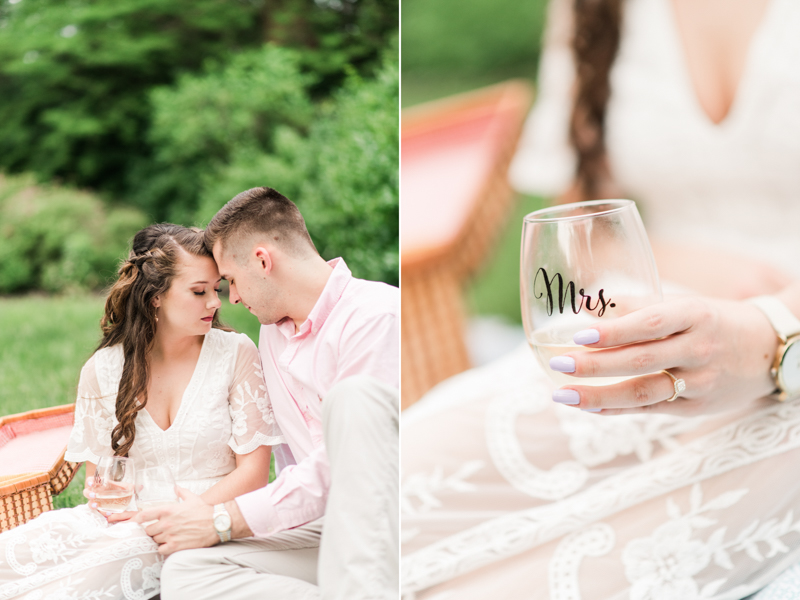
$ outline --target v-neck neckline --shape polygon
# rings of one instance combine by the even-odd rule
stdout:
[[[190,403],[194,395],[194,389],[197,385],[197,381],[201,376],[202,371],[201,366],[204,361],[208,345],[208,338],[214,330],[213,327],[204,337],[199,355],[191,377],[187,385],[182,394],[180,403],[174,419],[166,429],[161,428],[149,412],[146,406],[140,411],[145,413],[147,418],[160,433],[165,434],[171,432],[175,426],[183,417],[187,403]]]
[[[765,31],[777,10],[776,6],[780,0],[769,0],[760,21],[748,43],[743,70],[737,83],[733,98],[724,117],[718,122],[714,122],[701,103],[689,66],[689,58],[682,36],[673,0],[662,0],[666,14],[671,41],[674,48],[675,63],[679,72],[682,83],[692,109],[704,123],[707,128],[713,131],[723,131],[729,129],[742,110],[742,106],[749,92],[750,81],[753,77],[754,63],[761,51],[761,47],[765,42]]]

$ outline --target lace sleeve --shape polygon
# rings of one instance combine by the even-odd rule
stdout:
[[[518,191],[536,195],[557,196],[566,190],[574,178],[576,167],[576,156],[569,141],[569,125],[573,102],[573,90],[575,79],[575,70],[571,47],[572,25],[572,3],[566,0],[552,0],[549,7],[543,51],[540,62],[537,100],[524,128],[517,152],[510,167],[509,176],[512,186]]]
[[[233,380],[229,389],[229,407],[232,425],[232,434],[228,444],[236,454],[246,454],[255,450],[258,446],[265,445],[274,446],[285,442],[278,427],[263,377],[260,358],[256,345],[243,333],[239,338],[237,355]]]
[[[97,464],[100,457],[112,454],[111,447],[111,435],[114,425],[113,415],[109,411],[110,399],[102,397],[96,370],[96,355],[91,357],[84,366],[81,372],[76,403],[74,423],[68,444],[65,459],[72,462],[82,462],[89,461]]]

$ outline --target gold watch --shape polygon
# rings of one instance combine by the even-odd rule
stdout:
[[[760,296],[747,300],[759,308],[766,316],[779,338],[779,343],[771,373],[777,389],[772,395],[776,400],[783,401],[800,396],[800,320],[788,309],[784,303],[774,296]]]

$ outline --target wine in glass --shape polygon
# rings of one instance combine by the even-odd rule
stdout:
[[[618,377],[575,378],[550,369],[551,358],[568,353],[597,351],[575,343],[573,337],[575,333],[588,329],[601,320],[613,319],[662,300],[662,293],[651,248],[635,203],[629,200],[598,200],[551,207],[528,214],[523,221],[521,252],[521,298],[523,322],[528,341],[544,370],[557,385],[610,385],[628,378]]]
[[[131,458],[117,456],[100,457],[97,465],[92,485],[92,490],[95,494],[95,501],[98,506],[98,510],[109,513],[115,513],[124,512],[128,507],[133,496],[135,473],[134,465]]]

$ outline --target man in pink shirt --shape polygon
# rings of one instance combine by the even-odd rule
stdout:
[[[159,520],[147,528],[165,555],[170,555],[163,569],[161,597],[167,600],[180,598],[337,599],[393,599],[398,597],[398,458],[399,294],[397,288],[381,283],[354,279],[341,257],[327,262],[318,255],[295,204],[270,188],[255,188],[238,195],[219,211],[206,229],[206,243],[213,252],[223,278],[229,281],[231,303],[242,302],[262,323],[259,347],[269,401],[263,411],[273,410],[287,444],[275,448],[278,477],[270,485],[215,507],[182,490],[183,503],[141,513],[138,521]]]

